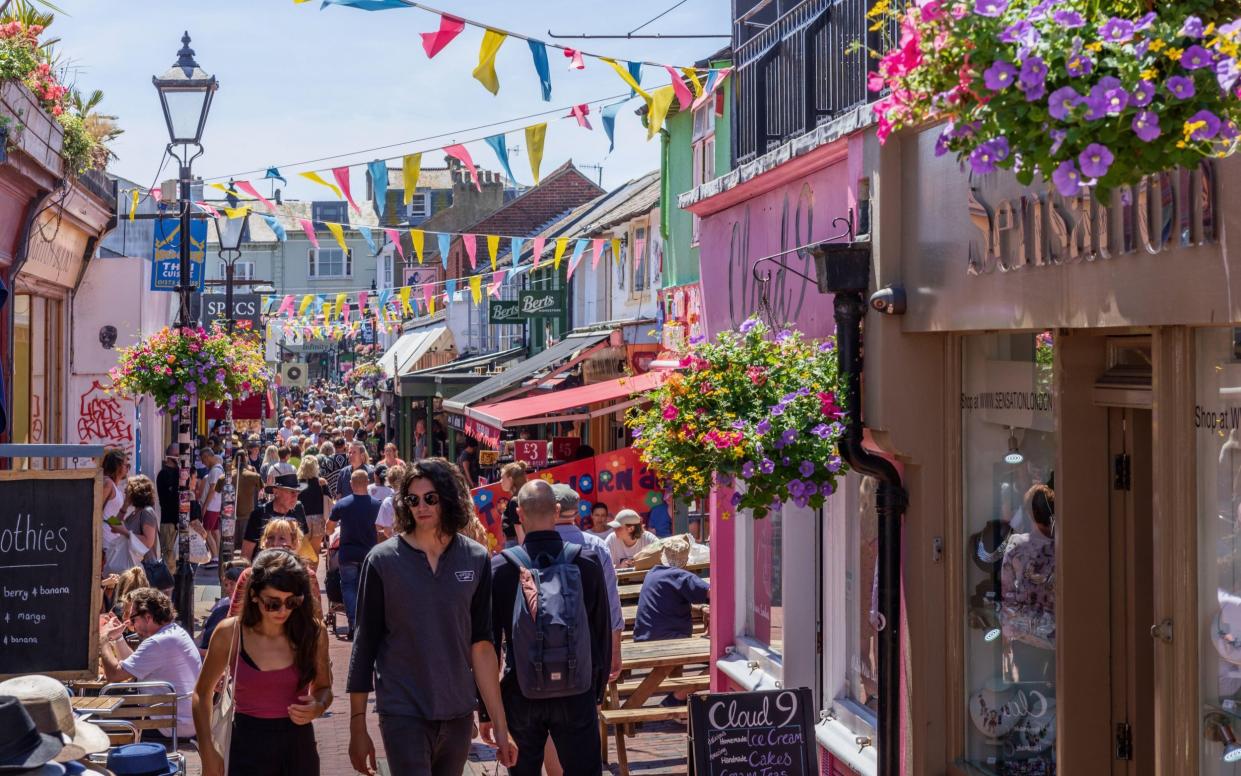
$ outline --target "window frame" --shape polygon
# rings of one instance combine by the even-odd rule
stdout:
[[[715,177],[715,110],[714,99],[693,110],[691,149],[692,186],[696,188]],[[691,213],[691,247],[698,246],[700,241],[701,219],[698,215]]]
[[[326,274],[320,271],[320,256],[323,251],[331,251],[342,252],[339,247],[316,248],[312,246],[308,250],[308,279],[312,280],[335,279],[352,278],[353,263],[352,248],[344,251],[341,259],[342,267],[342,274]]]
[[[425,219],[430,217],[430,212],[431,200],[429,192],[416,192],[412,195],[410,203],[406,207],[407,218],[418,218]]]
[[[635,302],[648,298],[652,282],[648,265],[651,254],[650,224],[646,218],[633,222],[630,228],[629,250],[630,260],[626,273],[629,287],[630,299]],[[641,260],[634,254],[639,244],[641,239],[643,254]]]

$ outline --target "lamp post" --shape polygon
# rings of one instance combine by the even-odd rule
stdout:
[[[263,444],[263,436],[265,428],[267,409],[266,399],[268,395],[265,395],[260,406],[260,420],[259,433],[260,443]],[[266,295],[274,294],[276,291],[275,287],[269,283],[265,283],[257,286],[252,286],[252,291],[260,295],[260,300]],[[266,344],[268,319],[263,313],[263,305],[260,303],[260,324],[262,331],[262,338],[264,353],[266,353]]]
[[[177,326],[182,329],[190,326],[191,263],[190,210],[192,199],[192,162],[203,153],[201,138],[210,107],[218,82],[199,67],[189,46],[191,37],[185,32],[176,62],[163,74],[152,79],[159,96],[170,139],[167,150],[179,162],[180,254],[178,286],[179,302]],[[191,494],[188,488],[191,450],[190,436],[191,410],[187,403],[178,410],[179,477],[178,562],[174,580],[174,601],[182,627],[193,634],[193,573],[189,563],[189,521]]]
[[[219,247],[218,253],[225,266],[225,299],[226,329],[230,336],[235,332],[235,325],[233,295],[235,264],[242,254],[240,246],[246,233],[249,211],[247,207],[239,217],[216,217],[215,222]],[[222,495],[220,557],[218,568],[219,580],[223,583],[226,563],[232,559],[235,544],[236,514],[236,472],[233,467],[231,444],[226,442],[225,447],[228,458],[225,463],[226,483]],[[230,397],[226,405],[225,430],[226,440],[232,437],[234,423],[233,401]]]

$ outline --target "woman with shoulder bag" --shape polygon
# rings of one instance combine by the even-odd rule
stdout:
[[[124,490],[124,501],[119,515],[120,521],[118,525],[108,524],[112,533],[123,536],[128,540],[130,552],[136,563],[140,562],[151,586],[162,591],[172,590],[173,578],[163,559],[160,551],[158,534],[159,516],[155,509],[156,493],[153,482],[145,474],[129,478]]]

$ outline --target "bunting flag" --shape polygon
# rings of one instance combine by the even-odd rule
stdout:
[[[228,197],[232,197],[236,198],[240,196],[238,192],[223,184],[217,183],[209,183],[208,186],[216,189],[224,193]],[[231,180],[230,183],[234,183]]]
[[[538,124],[525,128],[525,136],[528,154],[535,185],[540,183],[540,168],[547,128],[546,122]]]
[[[510,166],[509,157],[505,139],[505,135],[503,133],[486,137],[484,141],[495,153],[501,166],[510,181],[516,182]]]
[[[652,98],[647,118],[648,122],[648,141],[654,137],[661,129],[670,107],[674,95],[673,87],[669,85],[656,90],[652,94]]]
[[[220,215],[219,211],[210,205],[204,202],[196,202],[195,204],[203,210],[214,217],[218,218]]]
[[[319,245],[312,222],[308,219],[298,219],[308,239],[315,249],[319,249]]]
[[[360,315],[365,315],[369,308],[369,293],[364,290],[358,293],[358,306]]]
[[[546,47],[543,42],[531,39],[528,43],[535,68],[540,80],[543,101],[550,101],[552,89],[551,79]]]
[[[250,182],[245,180],[241,180],[234,183],[237,189],[251,197],[261,202],[269,211],[273,213],[277,212],[276,206],[270,201],[258,192]]]
[[[574,272],[581,261],[587,244],[587,239],[577,239],[575,243],[573,251],[567,271],[567,279],[571,279]]]
[[[412,246],[417,260],[420,265],[424,263],[424,247],[425,231],[417,229],[411,229],[410,232]]]
[[[415,193],[420,175],[421,153],[410,154],[402,157],[403,202],[407,205],[411,203]]]
[[[344,239],[343,230],[340,224],[328,222],[324,224],[329,231],[333,236],[343,252],[348,252],[348,246]]]
[[[279,180],[284,186],[288,185],[287,180],[282,175],[279,169],[273,166],[268,168],[264,176],[263,180]]]
[[[702,93],[691,106],[696,109],[710,99],[714,93],[732,71],[733,67],[728,67],[717,70],[712,70],[708,75],[708,82]]]
[[[614,150],[614,136],[616,116],[625,101],[620,101],[603,107],[600,112],[601,119],[604,130],[609,140],[609,154]]]
[[[696,68],[681,68],[681,70],[690,81],[695,95],[700,96],[703,92],[703,86],[698,77]]]
[[[136,215],[137,208],[140,198],[140,194],[137,189],[133,189],[130,193],[130,197],[129,220],[134,222]]]
[[[543,236],[536,236],[533,241],[533,266],[537,269],[540,263],[545,247],[547,238]]]
[[[448,303],[454,302],[457,288],[457,280],[454,278],[445,280],[445,295]]]
[[[470,261],[470,265],[472,270],[476,268],[477,262],[477,242],[475,234],[462,234],[461,237],[468,257]]]
[[[388,239],[394,246],[403,263],[404,259],[403,248],[398,229],[392,228],[385,228],[385,234]]]
[[[603,61],[609,65],[617,74],[630,88],[634,94],[640,95],[643,99],[649,103],[651,96],[649,93],[642,89],[639,83],[630,70],[622,66],[615,59],[607,58],[603,58]],[[632,68],[633,63],[628,63]]]
[[[415,313],[410,303],[411,287],[405,286],[398,290],[398,296],[400,300],[402,312]]]
[[[276,236],[278,242],[287,242],[287,233],[283,226],[278,222],[275,216],[267,215],[261,216]]]
[[[590,111],[589,103],[574,105],[569,114],[566,114],[565,118],[575,118],[579,126],[591,130],[593,129],[587,117]]]
[[[481,83],[494,95],[498,93],[499,87],[498,77],[495,68],[495,60],[501,46],[507,37],[506,34],[488,28],[485,33],[480,47],[478,64],[473,73],[473,77]]]
[[[522,248],[525,238],[516,236],[511,238],[511,254],[513,258],[512,265],[513,270],[515,270],[520,259]]]
[[[692,104],[694,100],[694,96],[690,89],[685,84],[680,74],[672,66],[666,66],[665,68],[671,79],[671,84],[674,90],[678,102],[682,110],[687,110]]]
[[[232,219],[241,218],[252,211],[249,207],[242,206],[238,207],[224,207],[223,210],[228,219]]]
[[[351,195],[350,184],[350,168],[346,166],[331,169],[332,174],[338,185],[343,192],[345,198],[356,213],[361,214],[361,210]]]
[[[600,260],[604,242],[604,238],[595,238],[591,240],[592,263],[592,270],[596,269]]]
[[[475,305],[481,304],[482,298],[482,277],[479,275],[475,275],[469,278],[469,285],[471,296]]]
[[[563,255],[567,248],[569,238],[561,237],[555,240],[555,245],[553,261],[553,269],[558,271]]]
[[[370,174],[376,212],[382,219],[386,206],[386,196],[388,185],[388,179],[387,164],[385,160],[374,160],[368,164],[368,170]]]
[[[611,246],[612,256],[615,262],[619,264],[621,257],[621,240],[618,238],[612,238],[610,242]]]
[[[350,316],[350,311],[346,293],[338,293],[335,300],[334,308],[336,315],[344,321],[348,321]]]
[[[372,255],[378,255],[379,252],[373,239],[371,228],[366,226],[356,225],[353,227],[359,232],[366,242],[370,250]]]
[[[626,64],[629,73],[638,84],[641,84],[642,76],[642,62],[636,61],[628,61]],[[636,95],[637,91],[635,88],[632,92],[631,97]]]
[[[464,30],[464,20],[444,14],[441,16],[438,30],[433,33],[421,33],[422,43],[425,52],[428,58],[433,58]]]
[[[287,295],[283,297],[280,307],[276,312],[277,317],[283,314],[287,311],[290,316],[292,314],[294,305],[294,297],[291,295]]]
[[[570,60],[568,67],[571,70],[582,70],[586,68],[583,60],[583,53],[578,50],[570,48],[564,48],[562,51],[563,55]]]
[[[322,178],[317,171],[311,171],[309,172],[303,172],[299,173],[300,176],[326,187],[333,191],[338,199],[344,198],[341,192],[336,185],[329,182]]]
[[[457,144],[442,148],[444,152],[449,155],[460,160],[470,173],[473,182],[477,190],[481,192],[481,186],[477,170],[469,152],[463,145]]]
[[[298,310],[298,316],[304,317],[307,311],[315,300],[315,295],[308,294],[304,296]]]
[[[443,269],[448,269],[448,256],[450,249],[451,235],[446,233],[437,233],[438,248]]]
[[[504,280],[506,273],[503,271],[494,272],[488,295],[498,298],[499,292]]]
[[[331,5],[339,5],[357,8],[363,10],[372,11],[396,9],[410,7],[401,0],[323,0],[321,8]],[[296,4],[307,0],[295,0]]]
[[[491,269],[495,272],[497,264],[497,260],[499,252],[500,235],[487,235],[486,240],[490,261]]]

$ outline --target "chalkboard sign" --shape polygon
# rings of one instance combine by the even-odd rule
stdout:
[[[0,678],[37,672],[63,679],[97,678],[98,618],[100,599],[101,482],[97,470],[80,469],[49,471],[0,471]]]
[[[689,725],[691,772],[699,776],[817,776],[818,768],[812,716],[812,693],[807,687],[784,690],[691,695],[689,699]]]

